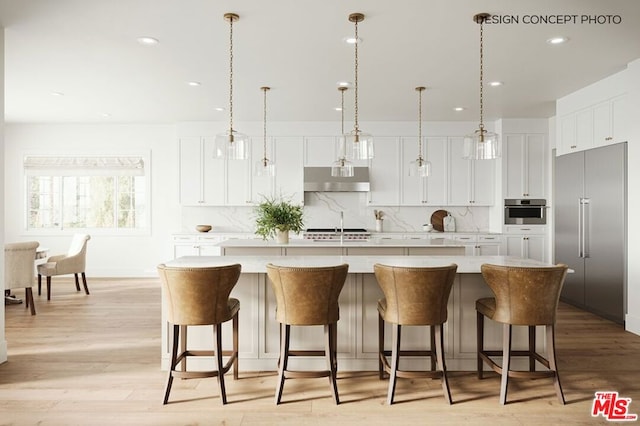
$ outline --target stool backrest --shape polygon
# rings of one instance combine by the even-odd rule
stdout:
[[[436,325],[443,324],[447,319],[447,305],[456,274],[457,264],[439,267],[399,267],[375,264],[374,270],[377,281],[384,294],[386,300],[385,321],[402,325]]]
[[[276,320],[281,323],[292,325],[320,325],[336,323],[339,319],[339,310],[338,299],[347,277],[348,269],[348,264],[324,267],[287,267],[267,264],[267,272],[277,301]]]
[[[495,295],[496,301],[496,311],[493,320],[504,323],[518,325],[550,325],[555,324],[557,308],[561,290],[569,267],[563,264],[549,267],[514,267],[483,264],[481,270],[484,279]]]
[[[176,325],[205,325],[218,324],[229,319],[231,315],[228,306],[229,295],[237,282],[241,271],[241,264],[235,264],[226,266],[197,268],[177,267],[171,267],[161,264],[158,269],[162,284],[164,305],[167,313],[167,321]]]

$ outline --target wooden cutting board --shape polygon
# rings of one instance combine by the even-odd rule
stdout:
[[[431,224],[433,225],[433,229],[437,231],[442,232],[444,231],[443,220],[448,214],[449,213],[445,210],[436,210],[431,216]]]

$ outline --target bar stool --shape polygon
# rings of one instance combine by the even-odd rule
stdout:
[[[306,378],[329,377],[335,403],[339,405],[339,400],[336,377],[337,373],[337,322],[339,318],[339,310],[338,299],[345,282],[348,270],[348,264],[324,267],[287,267],[268,264],[267,271],[276,299],[276,319],[280,324],[280,355],[278,363],[278,381],[274,403],[279,404],[281,400],[285,379],[294,378]],[[290,326],[311,326],[314,325],[324,325],[325,345],[324,350],[289,350]],[[325,356],[328,370],[318,371],[295,371],[287,369],[290,356]]]
[[[238,315],[241,304],[237,299],[228,297],[240,277],[241,265],[237,264],[225,266],[200,268],[168,267],[162,264],[157,267],[162,283],[163,302],[166,308],[167,320],[171,325],[172,351],[168,377],[163,404],[167,404],[174,377],[186,379],[194,378],[217,377],[222,404],[227,404],[224,376],[233,365],[233,378],[238,379]],[[187,326],[212,325],[215,345],[215,350],[187,350]],[[188,357],[215,357],[217,369],[212,371],[186,371],[186,364]],[[233,340],[233,351],[222,350],[222,323],[232,320]],[[227,363],[223,365],[223,356],[229,356]],[[178,343],[180,339],[181,350],[178,355]],[[176,367],[182,363],[181,370]]]
[[[457,270],[457,264],[440,267],[398,267],[375,264],[374,270],[377,281],[385,296],[378,301],[379,325],[378,329],[379,347],[379,375],[382,380],[385,371],[390,374],[387,403],[393,404],[397,378],[440,377],[446,401],[451,405],[451,397],[447,377],[443,346],[443,325],[447,319],[447,305]],[[415,325],[430,326],[430,350],[401,350],[401,329],[403,325]],[[399,356],[429,356],[431,361],[431,371],[408,371],[399,369]],[[384,321],[393,324],[392,351],[384,351]],[[387,356],[391,356],[391,364],[387,361]],[[438,370],[434,369],[437,360]]]
[[[483,298],[476,301],[477,319],[477,371],[479,380],[483,378],[483,362],[487,363],[494,371],[501,375],[500,404],[506,404],[509,377],[530,378],[553,377],[554,385],[558,399],[563,405],[565,401],[557,368],[555,353],[555,327],[557,307],[562,286],[568,269],[567,265],[561,264],[550,267],[514,267],[485,264],[481,266],[482,276],[494,294],[495,298]],[[484,316],[503,324],[503,347],[501,351],[484,349]],[[528,350],[512,350],[512,325],[528,326],[529,337]],[[545,326],[547,359],[535,351],[536,341],[535,330],[536,326]],[[529,358],[529,371],[512,370],[510,362],[512,356],[525,356]],[[535,371],[536,360],[544,365],[548,371]],[[502,367],[490,358],[494,356],[502,356]]]

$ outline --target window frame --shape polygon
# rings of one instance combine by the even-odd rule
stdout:
[[[21,181],[23,229],[24,235],[70,235],[83,232],[95,235],[123,236],[142,235],[151,235],[152,203],[151,182],[152,174],[151,151],[125,151],[119,150],[106,152],[102,150],[98,152],[78,151],[56,151],[52,152],[32,151],[24,151],[19,158],[22,177]],[[138,228],[94,228],[90,227],[78,228],[65,228],[59,227],[55,228],[29,228],[29,204],[28,181],[30,177],[25,168],[25,158],[31,156],[47,157],[141,157],[144,163],[144,185],[146,210],[144,214],[145,226]]]

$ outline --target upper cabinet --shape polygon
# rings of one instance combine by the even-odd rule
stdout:
[[[418,137],[410,137],[401,139],[402,163],[403,172],[400,177],[401,197],[401,205],[408,206],[447,206],[447,193],[448,169],[447,165],[448,147],[448,141],[446,137],[433,137],[423,138],[422,145],[422,152],[423,158],[431,163],[431,174],[426,178],[415,176],[409,176],[409,164],[418,158]]]
[[[489,206],[494,204],[495,180],[495,160],[468,160],[463,158],[463,137],[449,138],[449,156],[448,160],[449,168],[448,197],[448,205],[459,206]]]
[[[503,178],[504,198],[547,198],[546,182],[547,168],[547,139],[544,134],[504,134],[502,143],[504,160],[503,165]]]
[[[627,93],[629,85],[627,81],[628,76],[624,70],[558,100],[556,104],[557,121],[556,136],[556,156],[602,146],[628,141],[627,127],[629,119],[629,114],[627,102]]]
[[[180,139],[179,143],[180,185],[180,204],[187,206],[209,206],[244,205],[247,199],[248,177],[247,160],[230,160],[214,158],[213,148],[214,144],[214,137],[189,137]],[[238,196],[228,190],[228,184],[232,180],[236,188],[235,194],[239,194],[241,201],[237,200]]]
[[[375,156],[370,162],[369,174],[370,180],[370,191],[368,195],[368,204],[372,206],[394,206],[400,204],[401,170],[399,148],[399,138],[395,137],[376,137],[374,142]]]

